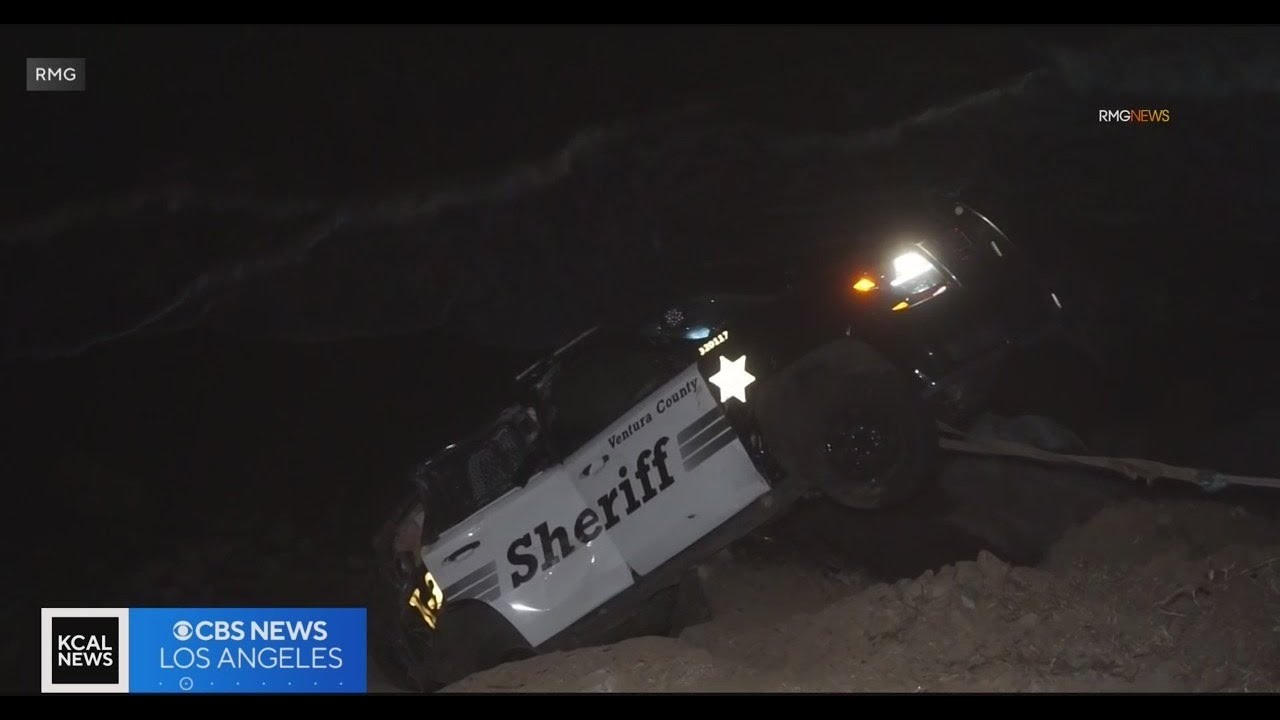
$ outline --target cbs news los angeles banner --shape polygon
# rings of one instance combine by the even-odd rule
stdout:
[[[366,611],[362,608],[46,608],[42,610],[42,693],[363,693],[367,692]]]

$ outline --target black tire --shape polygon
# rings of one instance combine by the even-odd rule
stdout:
[[[937,469],[938,443],[936,420],[911,386],[897,373],[858,374],[851,373],[833,377],[831,392],[817,397],[813,410],[821,419],[823,433],[815,440],[823,445],[815,449],[821,456],[822,475],[819,479],[820,487],[826,497],[844,506],[857,509],[879,509],[898,505],[916,496],[935,475]],[[842,451],[837,443],[841,438],[849,445],[866,449]]]
[[[402,690],[413,692],[426,692],[436,688],[429,678],[426,654],[429,640],[422,634],[430,631],[426,628],[416,629],[412,623],[415,618],[407,617],[405,611],[417,613],[405,603],[402,609],[390,589],[377,588],[369,603],[369,635],[370,655],[378,670],[391,684]],[[416,622],[421,625],[421,619],[416,617]]]
[[[911,384],[897,372],[868,362],[860,367],[824,363],[805,366],[778,389],[787,396],[771,412],[782,416],[769,423],[775,428],[769,442],[780,450],[780,459],[790,475],[820,491],[826,497],[843,506],[863,510],[887,508],[911,499],[935,476],[938,458],[937,420]],[[878,429],[888,460],[859,474],[840,447],[833,447],[832,438],[846,432],[851,422],[868,424]]]

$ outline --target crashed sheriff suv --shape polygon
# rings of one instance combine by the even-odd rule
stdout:
[[[378,578],[369,613],[375,660],[392,681],[413,689],[432,690],[508,660],[678,627],[696,565],[785,510],[797,497],[821,495],[858,511],[886,507],[910,498],[930,479],[937,454],[936,421],[972,409],[1002,352],[1057,326],[1061,303],[1017,246],[986,217],[964,204],[951,203],[849,239],[862,250],[846,261],[803,266],[775,289],[690,295],[644,321],[592,329],[518,375],[512,404],[488,426],[419,465],[412,474],[412,490],[376,539]]]

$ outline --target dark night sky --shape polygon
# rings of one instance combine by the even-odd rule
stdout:
[[[12,92],[12,111],[0,118],[5,136],[23,139],[3,146],[4,165],[23,180],[0,200],[0,216],[36,224],[1,227],[0,234],[24,238],[7,248],[15,320],[6,355],[127,334],[177,299],[195,312],[207,293],[232,286],[254,324],[267,323],[272,334],[318,336],[367,333],[364,306],[391,304],[378,298],[351,299],[342,287],[391,287],[393,327],[430,325],[441,294],[458,298],[457,286],[477,286],[466,266],[478,262],[483,272],[502,265],[475,252],[512,256],[512,243],[578,247],[584,241],[602,253],[625,234],[679,243],[666,207],[686,204],[714,174],[772,173],[791,189],[790,171],[733,169],[741,160],[753,163],[760,141],[736,141],[712,127],[750,127],[772,138],[826,133],[838,136],[882,125],[1001,85],[1052,60],[1052,52],[1107,42],[1120,31],[1112,29],[832,27],[197,27],[89,27],[8,29],[6,46],[29,56],[86,57],[88,92],[75,94]],[[372,274],[349,282],[327,277],[324,262],[305,271],[272,273],[267,289],[220,277],[290,256],[301,226],[251,222],[216,211],[225,196],[249,197],[262,214],[299,201],[337,209],[378,202],[401,192],[444,192],[490,182],[524,163],[556,169],[554,155],[595,129],[612,139],[628,124],[690,111],[698,113],[703,140],[678,124],[649,142],[614,141],[611,150],[580,155],[590,163],[615,163],[563,191],[557,201],[474,211],[430,227],[416,219],[402,231],[416,242],[381,240],[386,226],[350,231],[354,240],[324,243],[344,273],[355,263]],[[209,208],[213,216],[146,219],[156,200]],[[44,227],[95,214],[110,216],[108,224],[82,223],[76,232],[47,237]],[[335,317],[334,331],[309,327],[298,315]],[[421,274],[388,279],[380,268],[417,269]],[[725,208],[761,204],[726,192]],[[669,213],[719,213],[727,235],[731,221],[709,206]],[[529,235],[563,235],[567,240],[525,240]],[[142,213],[135,198],[151,198]]]
[[[24,139],[7,145],[7,166],[21,169],[25,193],[6,196],[6,214],[137,183],[219,180],[239,171],[246,181],[372,192],[381,187],[497,169],[544,152],[584,128],[699,103],[711,104],[724,113],[805,128],[840,128],[854,103],[863,122],[884,119],[992,84],[1041,61],[1045,42],[1088,44],[1116,31],[1035,29],[668,27],[287,27],[167,28],[10,28],[5,44],[13,55],[86,56],[89,92],[73,97],[15,93],[4,119],[6,136]],[[304,163],[308,173],[289,173]]]
[[[211,323],[283,337],[334,338],[431,328],[448,307],[465,326],[527,344],[565,333],[569,327],[535,327],[628,284],[599,266],[607,257],[639,270],[691,253],[753,252],[798,244],[778,238],[839,236],[841,202],[882,184],[963,187],[1052,254],[1102,252],[1108,263],[1144,263],[1153,248],[1175,265],[1195,256],[1188,243],[1156,241],[1173,231],[1228,226],[1236,241],[1253,247],[1267,227],[1274,160],[1275,37],[1264,28],[812,27],[89,27],[7,28],[4,43],[17,55],[86,57],[86,93],[27,93],[8,87],[1,161],[17,181],[0,200],[6,357],[64,353],[135,333]],[[1170,126],[1145,129],[1099,125],[1097,108],[1145,105],[1176,110]],[[541,272],[555,272],[576,293],[556,300],[535,287]],[[791,222],[798,207],[810,225]]]

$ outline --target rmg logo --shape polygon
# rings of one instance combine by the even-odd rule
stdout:
[[[1166,123],[1170,121],[1171,114],[1169,109],[1101,109],[1098,112],[1098,120],[1105,123],[1114,122],[1128,123],[1133,122],[1153,122]]]

